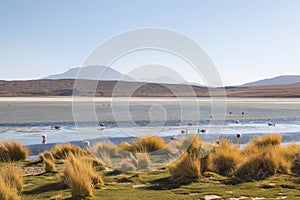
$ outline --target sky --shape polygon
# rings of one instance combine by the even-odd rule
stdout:
[[[112,0],[108,1],[92,0],[51,0],[46,1],[32,0],[21,1],[17,0],[0,0],[0,80],[18,80],[37,79],[66,71],[73,67],[81,66],[90,53],[99,45],[111,37],[130,30],[148,27],[154,27],[172,30],[180,33],[192,39],[202,47],[213,61],[225,85],[236,85],[260,79],[283,75],[300,75],[300,0],[186,0],[153,0],[149,1],[131,0]],[[175,59],[173,62],[175,70],[183,70],[184,66]],[[121,72],[127,73],[123,66]],[[194,72],[190,71],[191,78]],[[190,70],[185,70],[188,75]],[[196,81],[192,77],[190,81]]]

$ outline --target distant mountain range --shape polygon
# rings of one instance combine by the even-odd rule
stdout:
[[[241,85],[242,87],[257,86],[277,85],[288,84],[300,83],[300,76],[298,75],[287,75],[283,76],[280,76],[272,78],[260,80],[252,82],[251,82]]]
[[[147,77],[147,73],[144,77],[136,79],[128,75],[123,74],[120,72],[110,67],[100,66],[88,66],[86,67],[80,67],[72,68],[65,72],[48,76],[41,79],[53,80],[72,79],[79,79],[77,78],[89,80],[114,81],[121,81],[119,80],[130,82],[138,82],[155,83],[178,84],[196,85],[200,86],[200,84],[187,82],[184,82],[184,80],[178,80],[167,75],[165,75],[157,74],[160,76],[154,77]]]
[[[155,83],[178,84],[185,84],[202,86],[199,84],[179,81],[174,78],[170,77],[167,75],[160,75],[157,77],[146,77],[146,76],[142,78],[136,79],[127,75],[125,75],[118,71],[110,67],[100,66],[88,66],[86,67],[80,67],[72,68],[67,71],[63,73],[52,75],[42,78],[43,79],[59,80],[62,79],[75,79],[77,78],[90,80],[113,81],[121,81],[119,80],[130,82],[138,82]],[[234,86],[232,87],[240,87],[259,86],[278,85],[289,84],[300,83],[300,75],[283,75],[285,76],[280,76],[272,78],[260,80],[243,84],[244,85]]]
[[[115,80],[120,81],[118,80],[130,81],[134,81],[135,79],[121,73],[114,69],[110,67],[100,66],[89,66],[85,67],[80,67],[72,68],[67,71],[63,73],[52,75],[42,78],[43,79],[49,79],[53,80],[64,79],[77,79],[75,78],[90,80]]]
[[[208,97],[212,94],[210,92],[217,96],[223,94],[224,88],[227,97],[300,97],[300,76],[283,76],[267,79],[245,84],[241,86],[233,86],[222,88],[210,88],[202,86],[198,84],[183,82],[168,75],[161,74],[157,77],[147,77],[148,74],[141,78],[137,79],[121,73],[116,70],[109,67],[97,66],[90,66],[81,68],[73,68],[61,74],[51,75],[39,80],[17,81],[0,81],[0,97],[26,97],[53,96],[70,96],[80,94],[94,95],[98,97],[125,96],[129,94],[135,97],[169,97],[182,96],[187,97],[191,96]],[[85,85],[97,85],[96,89],[94,93],[90,93],[84,89],[78,88],[74,89],[75,79],[81,78]]]
[[[130,93],[132,97],[176,97],[180,96],[185,97],[203,97],[218,96],[223,94],[223,88],[212,88],[210,91],[208,87],[194,86],[190,86],[186,84],[165,84],[138,82],[114,81],[82,80],[85,85],[97,85],[95,92],[87,93],[91,91],[80,91],[80,88],[74,89],[75,79],[43,80],[13,81],[0,81],[0,97],[31,97],[54,96],[70,96],[80,94],[99,97],[127,97]],[[227,97],[296,97],[300,98],[300,83],[296,84],[288,84],[278,85],[260,86],[238,87],[226,87],[225,92]]]

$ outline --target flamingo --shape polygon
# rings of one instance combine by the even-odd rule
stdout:
[[[90,146],[90,142],[87,140],[85,141],[83,142],[85,143],[83,143],[85,147],[86,147]]]
[[[42,137],[42,144],[46,144],[47,143],[46,140],[47,135],[45,134],[43,134]]]
[[[206,129],[198,129],[198,133],[202,132],[200,133],[206,133]]]
[[[275,127],[277,125],[274,123],[268,123],[268,126],[272,126]]]
[[[55,125],[51,127],[54,128],[56,130],[58,130],[62,127],[59,125]]]

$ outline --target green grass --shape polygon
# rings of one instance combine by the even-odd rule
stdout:
[[[167,199],[200,199],[208,195],[218,195],[223,199],[242,196],[251,197],[275,198],[281,196],[285,196],[289,199],[300,199],[300,178],[292,175],[276,175],[262,181],[248,182],[238,184],[228,178],[210,172],[206,173],[204,177],[193,183],[185,185],[181,185],[171,182],[169,172],[165,170],[154,171],[136,174],[130,173],[124,173],[112,175],[108,172],[97,172],[102,174],[105,186],[94,189],[94,199]],[[43,174],[32,176],[25,176],[25,185],[22,198],[26,200],[61,199],[71,199],[71,192],[67,185],[62,182],[59,174],[51,173],[43,173]],[[136,187],[136,186],[150,183],[153,185],[144,185],[144,187]]]
[[[283,196],[286,199],[300,199],[300,179],[299,174],[300,146],[295,144],[287,146],[278,145],[278,137],[273,135],[263,138],[256,138],[255,141],[262,145],[254,145],[253,141],[242,150],[233,149],[227,142],[225,146],[220,145],[215,147],[208,162],[213,163],[214,159],[218,158],[218,151],[227,153],[225,155],[229,155],[233,156],[231,150],[237,151],[243,158],[237,165],[242,174],[248,174],[251,170],[255,172],[248,178],[240,178],[238,173],[231,174],[226,176],[219,175],[220,170],[213,170],[217,167],[222,167],[222,162],[228,157],[221,154],[220,163],[215,162],[215,167],[207,167],[202,171],[196,174],[196,178],[189,182],[184,182],[180,183],[174,179],[174,173],[170,175],[170,170],[159,167],[162,162],[168,158],[163,155],[156,154],[151,157],[151,169],[137,173],[127,173],[116,170],[111,171],[100,162],[91,158],[89,154],[79,149],[83,156],[85,156],[81,163],[86,159],[92,160],[93,167],[97,171],[92,175],[102,177],[104,184],[95,184],[92,189],[93,197],[86,197],[85,199],[164,199],[204,199],[208,195],[218,195],[222,199],[246,197],[250,199],[257,197],[268,199],[278,199]],[[13,162],[13,164],[29,171],[24,177],[24,187],[22,193],[22,199],[29,200],[63,199],[68,200],[72,199],[71,191],[66,183],[63,182],[63,172],[67,162],[60,157],[53,160],[57,169],[57,173],[45,173],[44,165],[42,161],[31,162],[27,161],[23,161]],[[185,154],[196,155],[195,159],[199,159],[198,155],[202,142],[198,139],[189,141],[180,141],[181,146],[187,143],[192,145],[188,146]],[[175,164],[181,175],[186,176],[183,172],[191,169],[190,165],[184,160],[183,164]],[[264,166],[270,166],[262,171],[262,173],[269,173],[261,179],[254,180],[254,175]],[[121,163],[126,158],[118,157],[112,157],[111,162],[115,164]],[[75,149],[64,146],[58,146],[58,152],[63,152],[62,155],[66,155],[64,149]],[[261,158],[263,154],[266,157],[260,162],[253,162],[252,158]],[[4,168],[6,164],[0,162],[0,169]],[[293,164],[293,170],[286,170],[292,167],[286,164]],[[39,171],[33,175],[29,175],[33,171]],[[200,170],[200,163],[195,169]]]

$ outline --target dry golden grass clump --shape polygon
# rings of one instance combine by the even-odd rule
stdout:
[[[123,142],[117,145],[119,149],[123,150],[124,151],[130,151],[131,149],[131,145],[127,142]]]
[[[258,136],[253,138],[245,147],[242,151],[241,154],[244,156],[260,155],[265,148],[276,147],[280,147],[281,142],[281,138],[282,138],[280,134],[267,134],[269,135],[262,136]]]
[[[277,134],[270,134],[263,136],[254,138],[242,151],[241,153],[245,160],[240,166],[237,171],[236,176],[237,177],[244,180],[259,180],[264,179],[277,173],[281,173],[290,174],[295,154],[299,151],[300,147],[295,143],[285,146],[280,145],[281,143],[281,135]]]
[[[9,185],[8,183],[4,182],[4,181],[0,175],[0,199],[3,200],[21,200],[21,198],[18,194],[17,190]]]
[[[235,176],[240,179],[245,180],[261,180],[273,175],[276,173],[278,166],[277,156],[272,150],[274,149],[271,149],[267,151],[262,151],[257,154],[253,154],[247,157],[245,162],[238,168],[236,173]]]
[[[69,143],[64,143],[66,144],[59,144],[54,146],[50,151],[54,158],[57,159],[66,159],[69,155],[70,154],[76,155],[87,156],[91,154],[86,150],[77,146],[73,145]]]
[[[19,169],[12,165],[7,165],[2,168],[0,175],[0,199],[7,200],[18,200],[22,198],[19,196],[19,192],[21,192],[22,191],[24,186],[22,173],[21,173]]]
[[[171,148],[168,147],[163,139],[164,138],[162,138],[155,136],[147,136],[149,137],[144,137],[135,139],[130,146],[120,145],[126,148],[122,150],[124,150],[132,152],[142,152],[163,154],[167,153],[171,153]]]
[[[122,171],[129,172],[134,172],[136,171],[136,167],[135,164],[134,164],[132,159],[127,159],[129,158],[125,159],[121,161],[119,169]]]
[[[294,142],[291,143],[287,145],[284,145],[280,146],[280,153],[288,160],[289,160],[293,161],[296,157],[296,155],[300,153],[300,145]]]
[[[201,164],[199,156],[199,154],[202,144],[202,142],[197,135],[191,135],[190,137],[182,141],[188,143],[186,144],[190,144],[186,151],[177,160],[172,163],[167,167],[171,173],[171,177],[174,182],[184,183],[191,182],[201,177]]]
[[[232,176],[236,170],[239,164],[242,160],[242,158],[238,148],[233,146],[233,144],[229,141],[225,139],[220,142],[219,146],[215,147],[214,151],[210,153],[209,162],[209,168],[213,171],[219,174],[226,176]]]
[[[137,169],[141,170],[145,170],[150,169],[151,161],[150,162],[150,157],[148,153],[136,153],[136,165]]]
[[[0,162],[11,162],[15,161],[24,160],[28,157],[28,149],[23,146],[22,145],[21,143],[17,142],[11,142],[5,141],[0,144]]]
[[[7,165],[2,168],[0,176],[1,176],[5,183],[7,183],[12,187],[16,189],[18,191],[22,191],[24,186],[23,177],[23,176],[20,170],[16,167],[10,164],[8,165]]]
[[[300,153],[299,153],[297,154],[296,154],[294,159],[292,163],[291,170],[292,172],[298,175],[300,175]]]
[[[53,155],[50,151],[44,151],[43,153],[39,155],[39,159],[43,161],[45,159],[51,160],[54,161],[55,159]]]
[[[84,162],[89,162],[91,163],[93,167],[100,167],[100,169],[105,169],[103,162],[96,157],[92,156],[86,156],[84,157],[80,157],[80,159]]]
[[[79,156],[76,155],[76,157],[72,154],[71,153],[65,163],[65,168],[63,172],[63,179],[67,185],[71,188],[72,197],[80,198],[89,197],[93,196],[93,185],[103,185],[103,183],[102,179],[92,166],[92,162],[88,162],[87,160],[83,159]]]
[[[108,154],[109,154],[110,157],[117,157],[118,155],[118,146],[115,145],[111,143],[107,142],[100,142],[96,144],[90,148],[89,149],[90,152],[97,157],[101,157],[103,153],[104,152]]]
[[[201,164],[199,159],[197,155],[195,154],[190,154],[186,152],[178,159],[175,162],[168,166],[169,172],[170,170],[172,180],[175,182],[182,183],[186,183],[191,182],[201,177],[201,169],[200,171]]]
[[[53,173],[57,172],[56,166],[54,162],[52,162],[54,161],[46,158],[43,158],[43,159],[45,166],[45,172],[49,173]]]
[[[282,136],[279,134],[266,134],[268,135],[253,138],[252,141],[253,145],[259,148],[269,147],[270,146],[277,146],[281,144]]]

